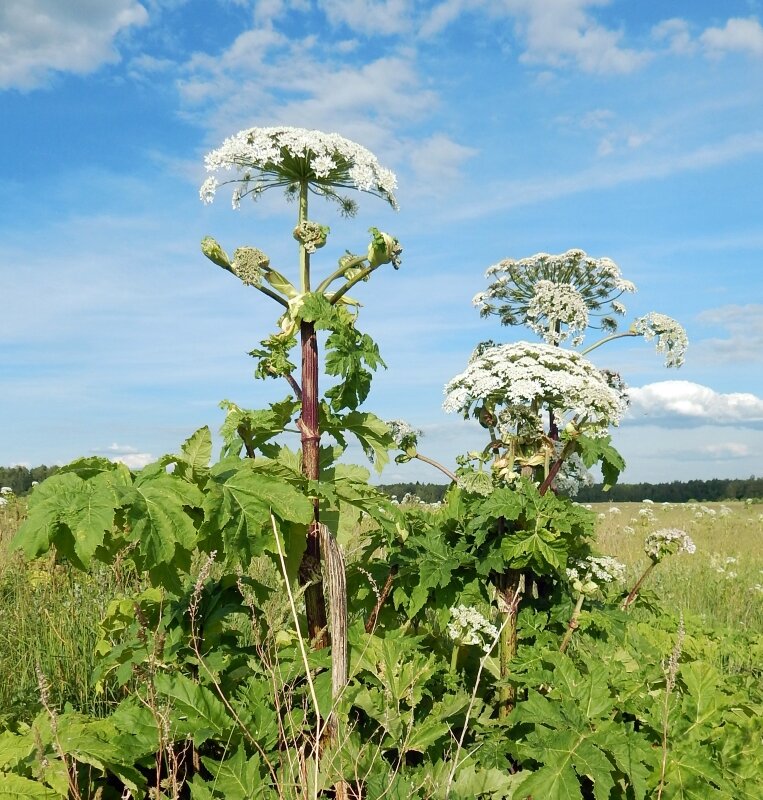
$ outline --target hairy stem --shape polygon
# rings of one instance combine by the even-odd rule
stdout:
[[[628,595],[621,605],[621,610],[627,610],[636,599],[638,595],[639,591],[645,580],[654,568],[658,562],[652,561],[650,563],[636,582]]]
[[[392,565],[390,569],[384,585],[377,599],[377,601],[368,618],[365,624],[365,632],[372,633],[376,626],[379,614],[382,607],[391,592],[394,579],[398,572],[399,568],[397,565]]]
[[[338,268],[320,283],[316,289],[317,292],[324,292],[330,285],[330,284],[342,277],[348,269],[355,268],[359,266],[366,260],[366,256],[357,256]]]
[[[506,718],[514,707],[516,700],[516,688],[506,683],[510,672],[510,665],[517,653],[517,621],[519,605],[521,594],[521,581],[522,577],[519,571],[510,569],[497,577],[496,585],[498,604],[503,620],[500,630],[499,649],[500,676],[502,684],[499,691],[499,717]]]
[[[302,460],[302,472],[310,480],[319,480],[319,466],[320,433],[318,419],[318,343],[314,323],[302,321],[300,326],[302,371],[301,380],[302,406],[298,426],[301,432]],[[321,649],[329,644],[326,609],[321,572],[321,557],[319,521],[319,502],[314,499],[314,518],[308,529],[305,550],[299,569],[300,586],[305,587],[305,603],[309,637],[316,649]],[[300,281],[302,293],[310,291],[310,255],[300,242]],[[303,183],[300,188],[299,209],[299,224],[307,220],[307,184]]]
[[[578,627],[578,621],[585,598],[583,594],[580,593],[568,624],[568,627],[560,646],[560,652],[564,653],[568,646],[575,631]]]
[[[372,273],[379,265],[375,266],[369,266],[360,271],[357,275],[346,283],[336,292],[332,296],[330,300],[331,304],[336,304],[340,298],[346,294],[352,287]]]

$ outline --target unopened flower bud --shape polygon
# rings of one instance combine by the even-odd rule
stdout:
[[[388,263],[392,263],[395,269],[400,268],[402,248],[397,239],[386,233],[381,232],[377,228],[373,227],[369,229],[372,235],[372,240],[368,247],[367,256],[369,262],[372,267],[376,267]]]
[[[223,268],[230,269],[231,265],[229,257],[217,241],[212,236],[207,236],[202,239],[201,244],[201,249],[204,255],[214,263]]]

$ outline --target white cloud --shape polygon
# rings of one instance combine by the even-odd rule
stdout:
[[[685,20],[678,18],[672,18],[661,22],[652,28],[651,34],[654,39],[659,42],[664,42],[667,47],[668,51],[678,55],[686,55],[690,54],[696,50],[696,43],[692,40],[688,24]]]
[[[443,186],[452,186],[460,177],[462,163],[476,154],[478,150],[458,144],[444,134],[435,134],[423,140],[410,144],[407,149],[411,165],[418,185],[426,187],[428,192],[437,192],[442,190]]]
[[[754,17],[748,18],[729,18],[723,28],[715,27],[709,28],[701,34],[700,41],[710,55],[718,56],[728,52],[739,52],[754,56],[763,56],[763,28],[758,20]]]
[[[652,383],[642,387],[629,389],[631,404],[627,418],[628,422],[669,426],[674,425],[730,425],[759,427],[763,420],[763,399],[751,393],[719,393],[708,387],[685,380],[674,380]]]
[[[726,442],[717,444],[709,444],[698,448],[700,455],[707,456],[720,460],[724,460],[732,458],[744,458],[754,455],[754,451],[749,444],[740,442]]]
[[[148,20],[148,11],[135,0],[65,0],[4,0],[0,7],[0,51],[3,55],[0,61],[0,89],[16,88],[26,90],[44,85],[52,73],[58,71],[85,74],[92,72],[103,64],[120,60],[114,42],[116,36],[125,29],[146,24]]]
[[[458,218],[471,218],[584,192],[613,188],[620,185],[664,178],[684,172],[700,171],[743,159],[748,156],[763,153],[763,131],[756,131],[748,134],[737,135],[681,153],[658,155],[643,148],[638,151],[644,154],[629,161],[623,160],[615,164],[608,162],[568,175],[545,175],[537,178],[509,181],[494,185],[487,190],[483,190],[482,195],[491,198],[486,202],[464,203],[458,211]],[[610,151],[606,145],[600,154],[605,155]]]
[[[698,342],[695,349],[697,359],[710,363],[760,363],[763,359],[763,304],[747,304],[743,305],[729,305],[704,311],[697,316],[698,321],[704,324],[718,326],[730,334],[725,337],[712,337],[703,339]]]
[[[319,4],[333,25],[345,24],[353,30],[373,36],[401,33],[410,28],[411,0],[320,0]]]
[[[123,463],[130,469],[134,469],[139,470],[151,463],[155,460],[154,456],[149,453],[131,453],[110,458],[110,460],[116,463]]]
[[[622,47],[623,32],[609,29],[597,23],[588,10],[589,6],[601,5],[603,0],[509,0],[509,5],[519,17],[518,27],[526,42],[526,49],[520,59],[523,63],[544,65],[559,68],[574,64],[584,72],[593,73],[629,73],[643,65],[651,57],[649,53]]]

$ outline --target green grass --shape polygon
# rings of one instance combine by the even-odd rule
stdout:
[[[106,569],[85,574],[54,563],[52,556],[29,563],[18,553],[10,552],[10,541],[23,517],[22,501],[12,501],[8,506],[0,507],[0,673],[5,677],[0,683],[0,717],[31,718],[40,707],[37,668],[41,670],[50,686],[51,699],[59,709],[70,703],[78,710],[94,714],[105,713],[112,699],[108,692],[96,693],[91,677],[94,664],[94,649],[99,633],[99,625],[109,601],[120,589],[118,577]]]
[[[645,534],[660,528],[680,527],[696,542],[696,553],[669,557],[654,570],[644,586],[644,598],[654,594],[668,608],[696,619],[703,632],[702,648],[719,666],[732,670],[758,669],[763,655],[763,533],[763,506],[731,502],[725,504],[713,503],[691,505],[597,504],[591,507],[598,513],[598,550],[621,560],[628,566],[628,581],[631,585],[649,563],[642,549]],[[131,579],[104,567],[85,574],[55,563],[50,556],[29,564],[18,554],[11,553],[9,543],[24,515],[24,502],[14,500],[0,508],[0,675],[0,718],[31,718],[39,707],[37,664],[51,686],[51,699],[61,709],[67,702],[80,711],[97,714],[106,712],[115,698],[107,693],[97,694],[91,676],[95,662],[93,651],[98,638],[99,625],[109,600],[125,591]],[[653,514],[653,520],[638,512],[647,509]],[[620,513],[611,513],[610,507],[620,508]]]
[[[762,633],[763,626],[763,506],[738,502],[682,504],[593,504],[592,509],[598,513],[598,547],[604,553],[615,557],[628,566],[628,579],[632,584],[649,563],[642,549],[646,533],[663,528],[678,528],[686,531],[696,544],[696,552],[669,557],[659,564],[647,580],[645,588],[653,592],[670,607],[698,617],[708,626]],[[620,508],[620,513],[612,513],[611,508]],[[645,511],[651,512],[653,519],[649,518]]]

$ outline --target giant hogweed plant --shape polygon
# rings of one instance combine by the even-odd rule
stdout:
[[[478,419],[488,435],[484,450],[466,454],[454,470],[438,465],[453,483],[442,509],[398,508],[369,486],[367,470],[336,461],[352,436],[382,465],[396,448],[399,460],[434,461],[419,451],[418,432],[399,421],[387,424],[362,408],[381,357],[371,338],[357,328],[357,304],[347,293],[383,264],[399,265],[400,248],[394,237],[371,228],[371,242],[317,278],[312,265],[330,230],[307,215],[312,196],[336,201],[344,214],[355,211],[347,189],[374,193],[394,205],[394,178],[368,151],[340,137],[300,129],[272,128],[242,131],[209,155],[202,199],[211,201],[221,184],[233,185],[233,205],[279,186],[296,202],[297,265],[280,272],[257,247],[239,246],[231,256],[210,236],[201,243],[205,256],[277,305],[276,329],[253,350],[257,377],[284,380],[290,395],[259,410],[224,401],[223,453],[213,465],[210,430],[198,430],[174,453],[137,472],[101,459],[78,459],[35,489],[17,542],[31,558],[51,549],[74,568],[130,561],[145,578],[140,591],[113,600],[101,627],[94,687],[123,697],[105,719],[51,707],[47,677],[40,672],[41,713],[0,734],[0,797],[149,798],[382,798],[607,799],[755,797],[746,790],[760,752],[760,702],[704,665],[688,633],[681,642],[650,613],[645,580],[664,558],[691,547],[676,531],[657,531],[645,545],[651,564],[629,594],[623,590],[619,564],[591,553],[592,515],[565,496],[597,461],[611,483],[623,465],[606,434],[626,410],[624,387],[616,374],[599,370],[584,356],[600,344],[626,334],[653,337],[676,366],[686,343],[676,322],[650,314],[619,334],[606,314],[621,314],[620,293],[633,290],[610,260],[593,261],[579,251],[497,265],[495,282],[477,303],[509,324],[527,323],[544,341],[479,345],[466,369],[446,386],[446,408]],[[324,372],[336,382],[320,397],[317,330],[326,330]],[[567,340],[577,348],[598,313],[604,338],[580,352],[562,347]],[[300,435],[297,453],[284,444],[286,431]]]

